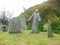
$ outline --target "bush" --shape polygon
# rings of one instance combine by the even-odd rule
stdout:
[[[38,25],[38,31],[44,31],[43,28],[44,22],[42,21],[43,22],[39,22]]]
[[[32,22],[28,22],[27,26],[29,27],[26,29],[31,30],[32,26],[32,23],[31,25]]]
[[[58,21],[52,22],[51,27],[54,33],[60,33],[60,19],[56,20]]]

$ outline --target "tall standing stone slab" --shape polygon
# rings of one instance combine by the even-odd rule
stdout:
[[[31,20],[32,20],[32,30],[31,28],[32,32],[33,33],[37,33],[38,27],[38,21],[42,21],[41,20],[40,14],[38,9],[36,9],[34,13],[32,15],[28,20],[28,21]]]
[[[0,21],[0,31],[2,31],[2,23]]]
[[[48,37],[52,37],[53,36],[51,27],[49,26],[48,25],[47,33]]]
[[[27,30],[26,19],[24,18],[20,18],[21,24],[21,30]]]
[[[21,28],[20,26],[21,26],[20,22],[20,18],[17,18],[15,17],[9,21],[9,33],[19,33]]]

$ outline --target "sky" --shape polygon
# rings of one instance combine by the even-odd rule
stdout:
[[[19,13],[20,15],[23,11],[24,12],[23,6],[24,7],[27,9],[38,4],[40,4],[47,1],[48,0],[0,0],[0,11],[4,10],[5,7],[5,11],[10,11],[8,12],[12,13],[13,17],[19,16]]]

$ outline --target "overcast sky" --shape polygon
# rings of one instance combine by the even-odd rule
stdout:
[[[40,4],[47,1],[48,0],[0,0],[0,11],[1,11],[5,8],[6,11],[8,11],[14,14],[12,15],[15,17],[22,13],[23,12],[24,12],[23,8],[21,7],[25,7],[27,9],[35,5]],[[15,13],[13,13],[13,12],[14,12]]]

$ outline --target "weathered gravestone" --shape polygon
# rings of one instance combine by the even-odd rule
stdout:
[[[0,31],[2,31],[2,23],[0,21]]]
[[[20,18],[15,17],[9,21],[9,33],[19,33],[21,28],[20,25],[21,25],[20,22]]]
[[[47,37],[52,37],[53,36],[52,32],[52,28],[50,27],[49,23],[47,23],[43,25],[43,30],[47,30]]]
[[[21,24],[21,30],[27,30],[26,19],[24,18],[20,18]]]
[[[38,27],[38,21],[42,21],[41,20],[40,14],[38,9],[36,9],[34,13],[32,15],[28,20],[28,21],[31,20],[32,20],[32,33],[37,33]]]
[[[49,26],[48,25],[47,32],[48,37],[52,37],[53,36],[51,27]]]

